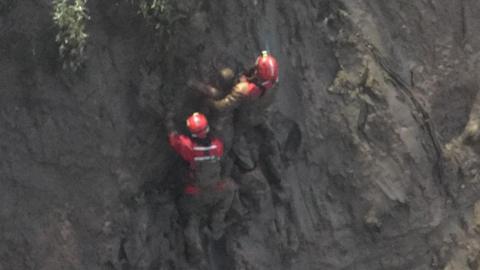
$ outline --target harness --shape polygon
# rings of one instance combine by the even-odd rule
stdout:
[[[215,161],[219,159],[213,152],[213,150],[217,149],[217,145],[212,144],[212,141],[210,137],[203,139],[198,138],[194,138],[194,145],[193,149],[194,153],[194,161],[198,162],[207,161]]]
[[[219,163],[220,157],[216,155],[217,151],[220,146],[212,143],[213,140],[209,136],[206,138],[193,138],[193,166],[190,171],[190,180],[196,180],[187,185],[184,191],[187,194],[193,195],[198,194],[201,190],[213,187],[220,192],[222,190],[217,187],[219,185],[221,168]]]

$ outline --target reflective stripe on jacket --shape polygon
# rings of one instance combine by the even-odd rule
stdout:
[[[199,145],[190,137],[172,132],[169,135],[169,142],[172,147],[183,159],[189,163],[191,169],[195,169],[197,162],[209,160],[218,160],[222,157],[223,153],[223,144],[220,139],[216,138],[212,138],[210,141],[210,145]]]

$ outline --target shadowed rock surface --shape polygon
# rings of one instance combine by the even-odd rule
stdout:
[[[100,269],[111,270],[196,269],[187,263],[180,214],[177,209],[178,186],[175,174],[181,164],[168,145],[162,116],[173,101],[183,104],[177,115],[178,123],[195,108],[185,83],[190,77],[207,81],[218,67],[229,66],[237,70],[252,62],[260,49],[268,47],[280,61],[280,81],[275,100],[267,114],[280,150],[273,159],[261,129],[251,130],[232,150],[239,156],[232,172],[240,188],[240,199],[249,214],[234,220],[220,241],[206,241],[209,269],[450,269],[480,269],[480,162],[479,156],[480,97],[478,91],[480,38],[476,33],[480,25],[480,3],[473,0],[427,0],[423,1],[347,0],[324,1],[254,0],[175,1],[174,10],[179,15],[164,28],[154,31],[127,1],[89,1],[90,20],[87,26],[89,36],[86,66],[74,75],[60,68],[49,0],[0,1],[0,214],[0,269]]]

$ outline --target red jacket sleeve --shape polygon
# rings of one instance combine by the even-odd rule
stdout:
[[[219,158],[221,158],[223,156],[224,146],[221,140],[217,138],[215,138],[212,140],[212,144],[216,146],[214,154],[216,156]]]
[[[189,162],[193,161],[193,143],[190,138],[184,135],[176,133],[177,132],[173,132],[169,134],[169,142],[172,148],[185,160]]]

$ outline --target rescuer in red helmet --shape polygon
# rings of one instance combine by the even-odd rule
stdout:
[[[209,136],[209,128],[207,119],[202,113],[194,113],[186,120],[186,124],[191,134],[190,136],[179,134],[175,131],[171,131],[169,134],[169,143],[173,148],[183,159],[189,163],[190,168],[194,171],[198,165],[197,163],[207,160],[219,160],[223,154],[223,143],[217,138],[213,138]]]
[[[255,66],[240,76],[238,83],[234,85],[232,90],[226,96],[221,94],[224,93],[223,89],[217,89],[216,87],[198,82],[189,82],[189,86],[190,86],[204,93],[207,97],[211,98],[208,102],[209,107],[218,111],[229,111],[235,109],[244,101],[254,101],[264,96],[278,81],[278,64],[275,58],[266,51],[262,51],[261,55],[256,59]],[[223,69],[221,72],[224,77],[233,79],[233,72],[229,69]]]
[[[203,216],[210,214],[210,227],[214,238],[220,237],[223,233],[225,216],[231,205],[235,189],[235,185],[230,178],[222,179],[220,174],[221,170],[220,161],[223,155],[223,144],[220,139],[210,135],[209,131],[209,127],[207,119],[203,114],[196,112],[186,119],[186,125],[190,133],[190,137],[179,133],[174,128],[173,118],[171,114],[167,115],[166,123],[169,134],[168,133],[169,142],[172,147],[188,164],[188,168],[185,176],[186,184],[183,190],[183,194],[180,200],[180,208],[187,221],[184,232],[187,246],[187,250],[191,259],[196,260],[202,257],[204,253],[201,243],[199,230],[200,222]]]

